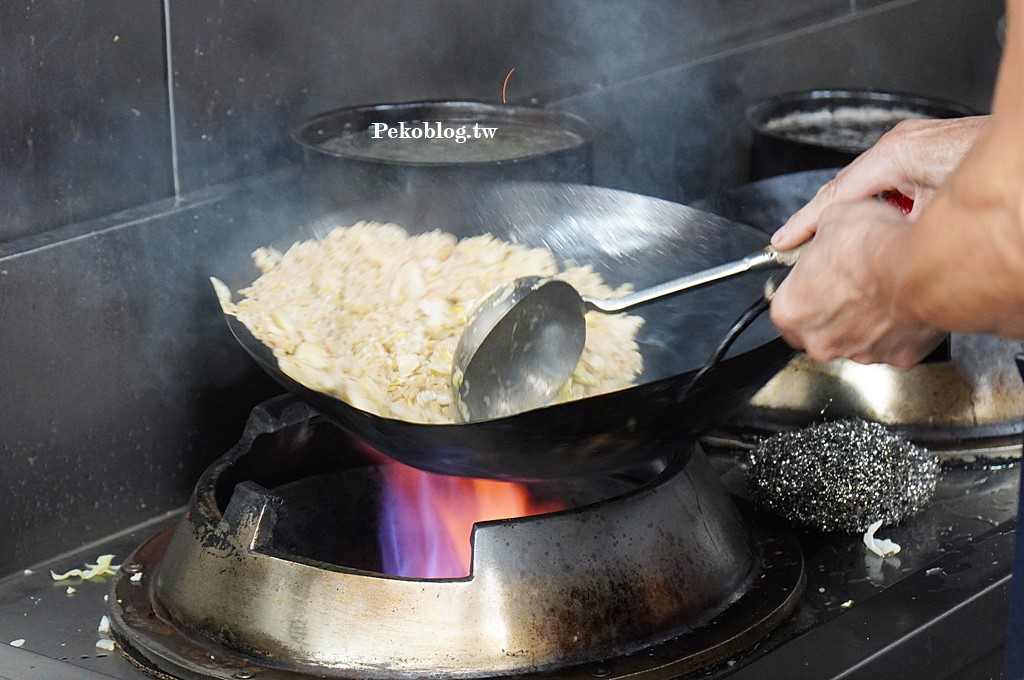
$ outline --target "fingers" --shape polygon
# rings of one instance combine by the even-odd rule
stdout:
[[[830,205],[831,197],[836,189],[836,179],[833,179],[822,187],[810,202],[791,216],[788,221],[771,236],[771,244],[780,250],[788,250],[796,247],[804,242],[814,235],[822,208],[818,205]]]
[[[887,146],[880,143],[860,156],[821,188],[810,202],[794,214],[772,237],[772,244],[781,250],[792,249],[815,234],[822,212],[836,204],[869,198],[884,190],[895,186],[897,168]]]
[[[896,189],[915,201],[915,214],[921,210],[934,190],[956,166],[988,123],[987,116],[948,120],[905,120],[885,135],[870,149],[857,158],[820,189],[814,198],[792,216],[772,237],[772,244],[781,250],[792,249],[815,234],[823,210],[839,203],[870,198],[885,190]]]
[[[914,365],[936,345],[936,331],[893,303],[892,289],[876,276],[873,255],[899,252],[910,229],[908,220],[899,210],[880,201],[869,200],[828,205],[821,213],[821,222],[814,240],[772,297],[770,317],[786,342],[814,361],[825,361],[841,357],[864,363],[884,362],[905,369]]]
[[[791,347],[797,350],[803,350],[804,346],[799,333],[791,329],[796,328],[791,311],[791,305],[779,303],[778,293],[785,284],[785,278],[783,278],[778,287],[769,299],[770,305],[768,311],[771,322],[779,332],[782,339]]]

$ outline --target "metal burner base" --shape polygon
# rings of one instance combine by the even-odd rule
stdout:
[[[738,650],[763,635],[791,610],[802,580],[802,555],[789,533],[743,518],[702,451],[690,440],[663,450],[664,468],[631,474],[523,488],[528,494],[561,499],[566,509],[539,515],[475,523],[470,540],[472,554],[467,577],[419,578],[386,575],[377,529],[388,525],[380,510],[388,463],[301,403],[284,397],[256,408],[238,445],[207,468],[177,528],[157,535],[128,558],[115,586],[111,618],[116,636],[136,664],[178,678],[347,678],[355,680],[566,676],[566,672],[602,677],[658,671],[675,674]]]
[[[759,641],[791,614],[805,586],[803,558],[795,537],[778,522],[744,511],[760,562],[761,574],[748,591],[722,613],[697,630],[626,656],[554,670],[513,676],[525,680],[560,679],[579,680],[630,678],[655,680],[671,678],[724,659]],[[286,659],[269,659],[241,653],[193,635],[171,622],[154,597],[153,581],[144,575],[157,573],[174,529],[168,529],[153,537],[126,560],[127,569],[115,584],[112,613],[112,631],[126,657],[135,665],[160,678],[246,680],[296,680],[308,678],[340,677],[321,667],[292,667]],[[142,573],[142,578],[132,582],[133,574]]]

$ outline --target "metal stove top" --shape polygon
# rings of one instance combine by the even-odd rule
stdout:
[[[111,638],[98,632],[101,618],[106,615],[113,577],[97,577],[89,581],[73,578],[63,581],[53,581],[49,571],[62,573],[95,561],[99,554],[115,554],[115,565],[150,536],[176,522],[179,512],[158,517],[129,531],[120,533],[34,566],[22,573],[16,573],[0,581],[0,642],[5,643],[21,639],[26,640],[20,649],[0,643],[0,678],[15,680],[50,680],[103,678],[136,679],[153,677],[133,667],[118,651],[104,651],[96,647],[97,640]],[[67,592],[69,585],[76,590],[72,595]]]
[[[902,678],[943,678],[987,655],[996,659],[1005,636],[1019,472],[1015,467],[980,469],[960,466],[946,470],[932,506],[906,524],[880,532],[903,546],[898,556],[882,560],[866,552],[859,536],[800,536],[807,568],[807,587],[794,616],[756,646],[689,677],[739,679],[773,677],[803,678],[872,677],[887,675],[896,663]],[[97,648],[99,622],[107,610],[111,579],[52,581],[49,570],[62,572],[92,561],[100,554],[115,553],[117,563],[155,533],[176,523],[177,512],[32,567],[31,573],[17,573],[0,581],[0,642],[25,639],[22,648],[0,645],[0,677],[22,680],[107,677],[127,680],[152,677],[131,665],[118,651],[105,652]],[[730,489],[741,489],[742,469],[734,455],[720,454],[711,457]]]

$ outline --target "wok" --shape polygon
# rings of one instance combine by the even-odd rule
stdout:
[[[236,338],[264,370],[339,426],[395,460],[435,473],[509,480],[539,480],[605,474],[664,456],[667,446],[725,423],[793,354],[764,314],[739,337],[729,353],[689,389],[698,371],[742,312],[761,296],[767,273],[752,273],[637,309],[646,322],[637,338],[645,365],[636,387],[530,411],[499,419],[465,424],[421,424],[380,417],[298,384],[280,371],[271,352],[231,316],[227,321]],[[642,288],[683,273],[734,260],[767,245],[767,236],[752,228],[670,202],[614,190],[581,185],[528,183],[496,183],[434,187],[430,192],[396,192],[343,208],[320,222],[282,229],[276,246],[286,247],[332,226],[370,219],[400,223],[413,234],[438,228],[462,236],[490,233],[508,241],[550,248],[560,259],[591,264],[612,286],[628,282]],[[249,283],[259,274],[252,264],[226,263],[222,278],[236,291]]]
[[[949,118],[976,115],[970,108],[955,102],[916,95],[867,89],[855,90],[818,89],[774,95],[750,106],[746,112],[747,123],[753,131],[751,154],[751,178],[755,180],[805,170],[838,168],[845,167],[899,121],[910,116],[929,118]],[[809,119],[794,127],[778,128],[779,123],[799,114],[812,114]],[[849,116],[815,119],[814,114],[835,114],[846,111]],[[858,120],[858,112],[865,117]]]

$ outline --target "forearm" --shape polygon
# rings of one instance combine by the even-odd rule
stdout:
[[[1011,31],[1002,63],[991,122],[973,148],[907,233],[894,241],[891,252],[876,256],[878,275],[891,280],[895,303],[901,313],[945,329],[966,332],[987,332],[1024,337],[1024,33],[1024,0],[1012,0],[1008,5]]]

